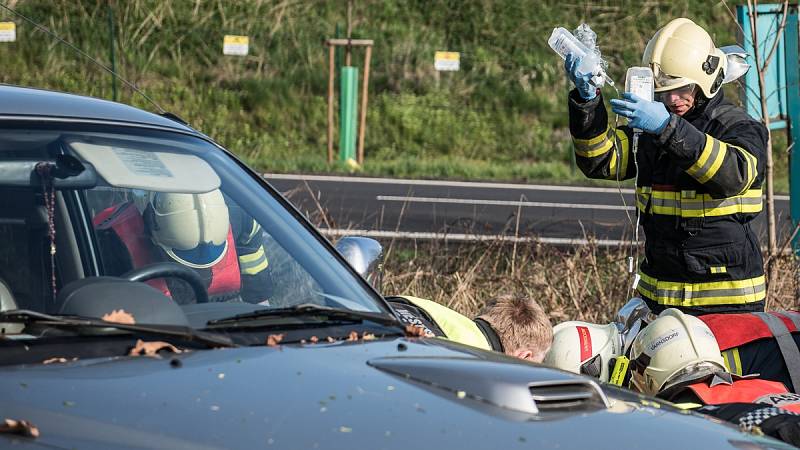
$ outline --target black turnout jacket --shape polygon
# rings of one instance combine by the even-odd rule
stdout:
[[[721,91],[710,100],[699,95],[695,107],[682,117],[672,113],[666,128],[659,134],[640,133],[635,154],[633,131],[628,127],[611,125],[601,94],[585,102],[574,89],[569,96],[569,119],[578,167],[590,178],[621,180],[636,177],[636,205],[645,236],[645,257],[639,268],[640,279],[637,289],[655,313],[672,306],[689,313],[761,311],[763,307],[766,291],[759,243],[749,224],[762,209],[762,186],[766,162],[767,130],[763,125],[724,99]]]

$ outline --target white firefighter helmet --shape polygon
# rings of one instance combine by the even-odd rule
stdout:
[[[221,192],[217,189],[206,193],[195,194],[189,193],[174,193],[154,192],[150,194],[148,207],[145,216],[154,243],[163,249],[171,258],[180,263],[193,268],[205,268],[213,266],[223,258],[227,249],[227,238],[230,226],[228,210]]]
[[[670,388],[688,382],[698,380],[719,371],[725,371],[724,363],[715,337],[707,325],[696,317],[685,314],[674,308],[665,310],[635,338],[631,348],[631,382],[633,387],[646,394],[653,395]]]
[[[622,354],[622,338],[617,326],[613,323],[605,325],[576,321],[568,321],[556,325],[553,330],[553,342],[549,351],[543,360],[543,364],[576,373],[592,376],[604,381],[609,381],[610,361]]]
[[[712,38],[703,28],[686,18],[676,18],[657,31],[647,44],[642,60],[643,65],[651,67],[655,78],[655,93],[663,92],[694,84],[698,86],[707,98],[711,98],[718,93],[725,77],[725,71],[727,60],[725,53],[714,45]]]

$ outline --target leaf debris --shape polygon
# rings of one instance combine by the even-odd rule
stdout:
[[[132,325],[136,323],[133,315],[127,312],[123,309],[118,309],[120,310],[115,310],[102,316],[101,319],[105,321],[110,322],[125,324],[130,324]]]
[[[285,334],[281,333],[283,334],[272,334],[268,335],[266,343],[267,346],[271,347],[275,347],[279,345],[279,344],[283,339],[285,335]]]
[[[424,329],[424,328],[414,325],[407,325],[405,328],[406,337],[429,337]]]
[[[34,425],[28,421],[11,419],[5,418],[0,424],[0,433],[4,433],[15,434],[23,436],[37,438],[40,434],[39,429]]]
[[[136,344],[130,351],[128,356],[140,356],[161,357],[157,354],[161,351],[166,350],[175,353],[182,353],[182,351],[171,344],[161,341],[146,342],[138,339]]]

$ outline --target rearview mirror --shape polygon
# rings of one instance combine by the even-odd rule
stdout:
[[[33,187],[42,185],[42,179],[36,169],[39,164],[48,164],[52,178],[53,188],[58,189],[86,189],[95,187],[97,183],[97,173],[91,164],[81,162],[77,158],[67,155],[58,155],[55,161],[0,161],[0,187]]]
[[[374,239],[363,237],[352,236],[339,239],[335,246],[349,264],[380,293],[382,289],[383,263],[383,252],[381,244]]]

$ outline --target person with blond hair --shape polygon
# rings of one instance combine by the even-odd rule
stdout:
[[[391,297],[387,299],[399,318],[406,324],[417,328],[424,337],[442,337],[453,341],[487,350],[492,350],[533,362],[541,362],[549,349],[553,338],[552,327],[547,315],[539,304],[531,298],[519,296],[504,295],[490,300],[475,319],[471,319],[451,309],[432,301],[410,296]]]

